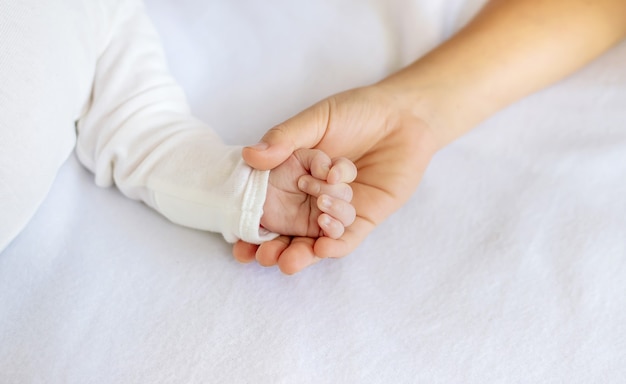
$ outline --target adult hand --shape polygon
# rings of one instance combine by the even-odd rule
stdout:
[[[314,238],[282,236],[259,246],[240,242],[234,245],[233,253],[237,260],[244,262],[256,260],[264,266],[278,265],[283,272],[289,274],[294,273],[316,262],[319,258],[344,256],[353,251],[371,231],[387,217],[405,203],[416,188],[427,165],[439,146],[425,119],[415,113],[412,106],[397,98],[395,94],[380,86],[370,86],[349,91],[327,98],[285,122],[273,128],[263,137],[260,145],[244,148],[243,157],[250,166],[259,169],[273,169],[287,159],[298,148],[318,148],[332,157],[344,156],[353,161],[358,169],[356,180],[351,184],[353,191],[352,203],[356,210],[357,216],[353,224],[346,229],[344,235],[337,240],[326,237]],[[319,183],[311,176],[305,191],[315,196]],[[343,181],[343,175],[337,175],[337,181]]]
[[[263,265],[278,264],[283,272],[293,273],[315,262],[316,257],[341,257],[352,251],[373,228],[404,203],[415,189],[430,159],[438,148],[452,141],[507,105],[569,75],[608,49],[626,36],[626,3],[622,0],[552,0],[492,0],[468,25],[447,41],[411,65],[373,86],[353,90],[328,98],[271,130],[263,137],[261,147],[244,149],[243,156],[248,164],[258,169],[271,169],[278,165],[296,149],[315,147],[325,151],[332,157],[345,156],[354,161],[358,169],[357,179],[352,185],[357,218],[340,239],[334,240],[323,237],[318,239],[281,237],[258,247],[240,242],[236,244],[233,251],[236,258],[243,262],[256,259]]]

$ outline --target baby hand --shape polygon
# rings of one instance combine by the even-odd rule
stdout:
[[[301,236],[315,238],[324,236],[336,239],[342,236],[345,228],[354,222],[356,215],[355,209],[350,203],[353,194],[349,183],[355,180],[357,171],[355,165],[345,158],[330,159],[324,152],[314,149],[301,149],[295,151],[285,162],[270,171],[267,193],[261,225],[272,232],[290,236]]]

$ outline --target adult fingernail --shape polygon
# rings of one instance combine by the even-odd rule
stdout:
[[[249,148],[259,151],[263,151],[269,148],[269,145],[266,143],[264,142],[260,142],[256,144],[248,147]]]

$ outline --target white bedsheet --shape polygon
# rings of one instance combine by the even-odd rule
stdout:
[[[230,248],[219,236],[177,227],[146,207],[122,196],[116,189],[100,189],[73,157],[64,165],[50,195],[26,230],[0,255],[0,383],[623,383],[626,379],[626,56],[624,43],[575,76],[521,102],[497,115],[437,155],[408,205],[380,226],[352,255],[340,260],[326,260],[296,276],[286,277],[274,268],[238,264],[230,257]],[[413,59],[446,37],[476,11],[481,1],[304,1],[148,0],[149,8],[163,37],[174,72],[188,92],[194,110],[233,143],[254,143],[267,128],[328,94],[375,80]]]

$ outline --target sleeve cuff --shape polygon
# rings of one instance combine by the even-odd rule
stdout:
[[[238,233],[242,241],[254,244],[258,244],[275,238],[279,235],[269,231],[260,225],[261,218],[263,214],[263,207],[265,202],[270,171],[261,171],[253,169],[250,174],[249,180],[246,186],[243,197],[241,216],[239,223]]]
[[[197,140],[177,145],[175,153],[170,153],[154,170],[148,187],[152,192],[152,198],[145,201],[174,223],[197,229],[221,233],[227,242],[234,243],[240,239],[248,243],[257,244],[276,238],[278,234],[273,233],[260,226],[268,185],[270,171],[261,171],[253,169],[246,164],[241,157],[241,147],[210,146]]]

